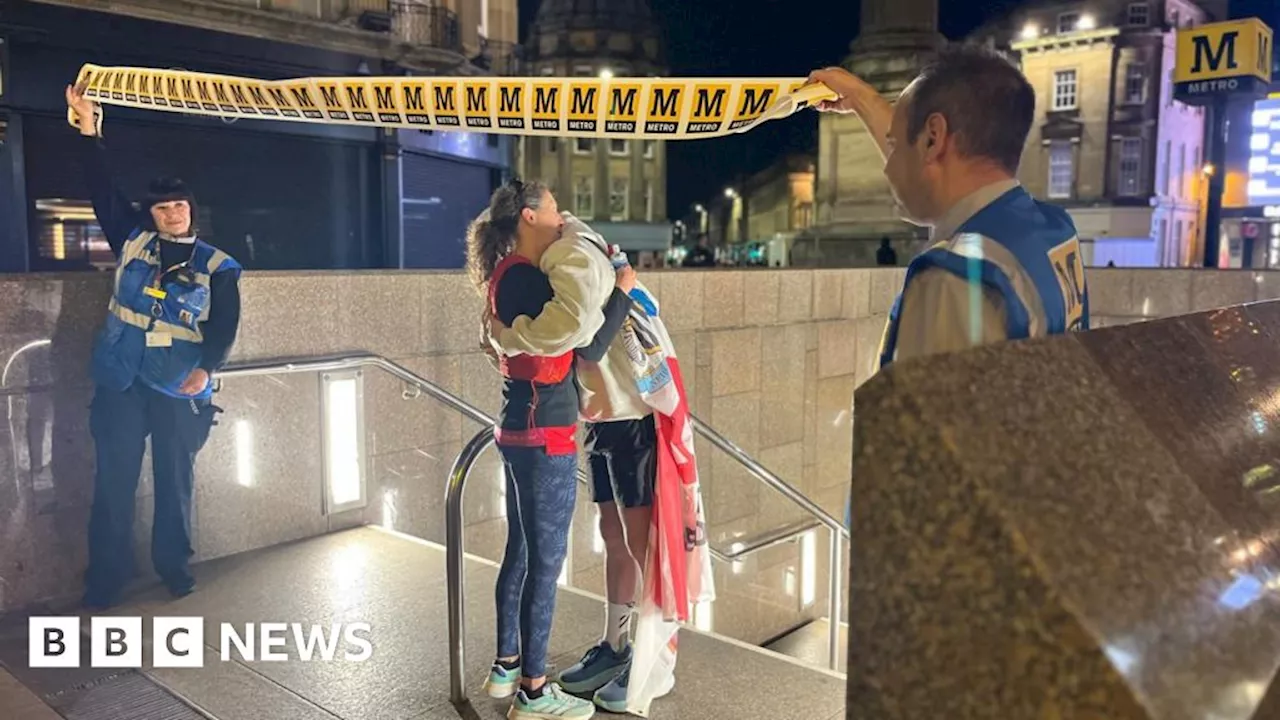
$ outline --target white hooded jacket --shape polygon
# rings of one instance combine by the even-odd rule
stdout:
[[[535,320],[523,315],[491,340],[495,348],[509,356],[521,354],[554,356],[588,345],[603,324],[603,310],[616,284],[616,273],[606,253],[607,244],[603,237],[573,215],[564,212],[565,225],[562,237],[545,251],[539,263],[540,269],[548,275],[554,296]],[[577,375],[580,392],[580,416],[584,421],[595,422],[645,418],[653,411],[639,394],[629,357],[622,340],[624,333],[620,332],[598,364],[578,358]]]

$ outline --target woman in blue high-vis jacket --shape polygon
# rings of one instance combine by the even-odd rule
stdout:
[[[217,408],[213,407],[211,374],[225,362],[236,337],[240,314],[239,279],[242,268],[232,257],[197,238],[193,195],[179,179],[153,180],[139,211],[113,186],[98,132],[98,106],[83,96],[83,85],[66,88],[66,99],[79,124],[82,159],[96,218],[118,262],[105,322],[93,349],[92,372],[95,388],[89,426],[95,442],[96,469],[89,529],[89,561],[83,605],[97,610],[115,605],[135,573],[132,552],[134,500],[147,438],[151,439],[154,482],[152,557],[155,570],[175,598],[191,593],[195,582],[188,563],[192,555],[191,514],[195,458],[207,440]]]

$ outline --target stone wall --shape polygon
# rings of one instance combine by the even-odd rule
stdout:
[[[871,376],[885,314],[901,281],[903,270],[689,271],[649,272],[642,277],[658,295],[686,371],[694,413],[840,517],[850,472],[851,400],[854,388]],[[321,514],[320,380],[313,374],[227,380],[216,402],[226,410],[199,460],[194,524],[198,560],[226,556],[369,521],[441,543],[445,476],[462,443],[480,428],[425,398],[407,398],[399,381],[372,370],[364,378],[369,483],[367,507],[334,517]],[[101,322],[109,285],[105,275],[0,277],[0,340],[7,419],[0,432],[0,613],[44,600],[72,598],[79,591],[94,463],[86,412],[93,393],[86,376],[92,335]],[[501,397],[499,380],[477,349],[479,299],[460,273],[370,272],[366,273],[249,273],[244,280],[244,316],[234,361],[365,352],[382,353],[493,414]],[[803,544],[777,546],[734,568],[716,568],[722,601],[698,621],[725,634],[758,643],[825,612],[825,534],[817,535],[812,550]],[[1091,273],[1094,312],[1103,326],[1280,295],[1280,273],[1104,270]],[[725,546],[805,516],[713,448],[700,442],[698,448],[713,544]],[[505,525],[500,466],[493,452],[486,453],[467,494],[467,550],[492,559],[500,557]],[[582,490],[567,581],[600,593],[604,584],[594,514]],[[150,471],[146,460],[137,505],[137,546],[146,571],[151,508]]]
[[[1274,675],[1280,648],[1276,602],[1276,472],[1280,333],[1280,302],[1264,302],[1069,336],[981,348],[953,355],[899,362],[856,391],[861,415],[854,431],[853,505],[847,717],[862,720],[905,720],[926,717],[1005,718],[1280,718],[1280,686]],[[1170,301],[1214,274],[1196,274],[1189,285],[1150,300]],[[1131,292],[1152,278],[1134,274]]]

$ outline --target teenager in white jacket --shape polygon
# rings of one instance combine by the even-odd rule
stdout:
[[[588,456],[593,501],[598,504],[605,551],[607,608],[603,638],[580,662],[562,672],[558,681],[565,690],[575,693],[595,693],[596,703],[609,710],[625,702],[631,657],[630,622],[639,591],[646,555],[657,466],[657,434],[652,409],[640,398],[621,332],[597,364],[579,358],[577,376],[580,387],[580,415],[587,424],[584,446]],[[578,219],[566,213],[563,237],[544,252],[539,265],[550,278],[555,297],[535,319],[520,316],[509,329],[496,323],[491,326],[492,345],[503,354],[556,355],[588,344],[601,323],[603,309],[615,287],[616,275],[603,238]]]

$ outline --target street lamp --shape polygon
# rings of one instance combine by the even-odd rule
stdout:
[[[699,233],[705,233],[708,229],[708,214],[705,207],[700,203],[696,203],[692,206],[694,211],[699,214],[698,229]]]
[[[727,187],[724,192],[725,197],[730,198],[735,198],[738,196],[736,191],[731,187]]]
[[[602,79],[611,79],[614,75],[611,69],[607,68],[603,68],[599,73],[599,77]]]

